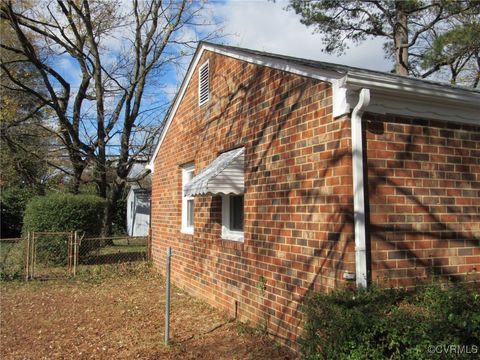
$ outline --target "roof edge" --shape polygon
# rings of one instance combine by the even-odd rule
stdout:
[[[318,61],[309,60],[262,52],[248,49],[205,42],[199,42],[196,52],[193,56],[183,81],[166,117],[166,123],[161,134],[153,155],[146,167],[149,171],[154,172],[154,163],[172,121],[181,102],[194,71],[205,50],[258,65],[269,67],[299,75],[331,83],[333,88],[333,116],[344,115],[352,109],[349,99],[349,93],[357,92],[362,88],[369,88],[399,101],[418,98],[437,104],[453,105],[457,108],[464,106],[480,111],[480,91],[431,81],[393,74]],[[447,121],[460,122],[470,124],[480,125],[480,121],[475,119],[460,117],[455,121],[453,115],[443,119]]]

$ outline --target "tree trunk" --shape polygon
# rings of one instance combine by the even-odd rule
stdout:
[[[81,181],[81,174],[79,174],[76,172],[75,172],[72,185],[71,184],[70,192],[74,194],[78,194],[79,192],[80,185]]]
[[[114,216],[116,212],[117,208],[117,202],[122,194],[124,189],[124,183],[119,184],[115,182],[113,182],[108,193],[106,200],[106,205],[103,222],[102,231],[102,236],[112,236],[112,227]]]
[[[477,88],[478,84],[479,86],[480,78],[480,57],[477,53],[476,57],[477,69],[477,73],[472,83],[472,88]]]
[[[407,15],[405,11],[405,2],[401,0],[399,1],[397,0],[395,5],[396,11],[396,19],[394,31],[395,60],[395,70],[396,74],[403,75],[408,75],[408,46],[407,48],[408,40],[408,22]]]
[[[80,188],[82,175],[85,167],[84,165],[79,162],[82,161],[77,158],[79,157],[73,157],[73,160],[71,157],[70,159],[72,163],[74,172],[73,175],[73,181],[70,190],[70,192],[74,194],[78,194]]]
[[[106,163],[106,152],[104,143],[103,139],[99,139],[99,143],[98,154],[96,161],[96,169],[98,180],[97,178],[98,188],[98,195],[101,197],[106,199],[108,196],[107,168]]]
[[[113,199],[109,196],[106,200],[105,212],[104,213],[102,228],[102,237],[106,237],[111,236],[112,232],[112,220],[114,212],[114,204]]]

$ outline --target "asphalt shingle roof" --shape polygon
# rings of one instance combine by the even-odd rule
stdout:
[[[352,71],[358,73],[369,75],[379,75],[393,79],[402,80],[407,79],[410,81],[415,81],[421,84],[427,83],[438,86],[438,85],[456,90],[480,93],[480,89],[475,89],[432,80],[416,78],[411,76],[406,76],[380,71],[372,70],[327,62],[320,61],[301,58],[255,50],[227,45],[222,45],[206,42],[202,43],[208,45],[221,49],[239,51],[253,55],[268,57],[274,59],[287,61],[296,64],[311,67],[317,69],[329,70],[341,74],[345,74]]]

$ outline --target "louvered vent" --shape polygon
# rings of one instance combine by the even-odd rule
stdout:
[[[200,106],[206,103],[209,99],[209,65],[208,60],[206,63],[202,65],[199,71],[199,106]]]

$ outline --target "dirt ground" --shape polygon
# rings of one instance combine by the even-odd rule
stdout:
[[[172,344],[167,347],[163,345],[164,329],[164,280],[145,266],[123,265],[113,271],[98,267],[90,269],[73,280],[56,280],[24,282],[1,282],[0,287],[1,312],[0,325],[0,359],[9,359],[273,359],[294,359],[295,355],[271,339],[231,319],[204,303],[174,288],[172,292],[171,323]]]

